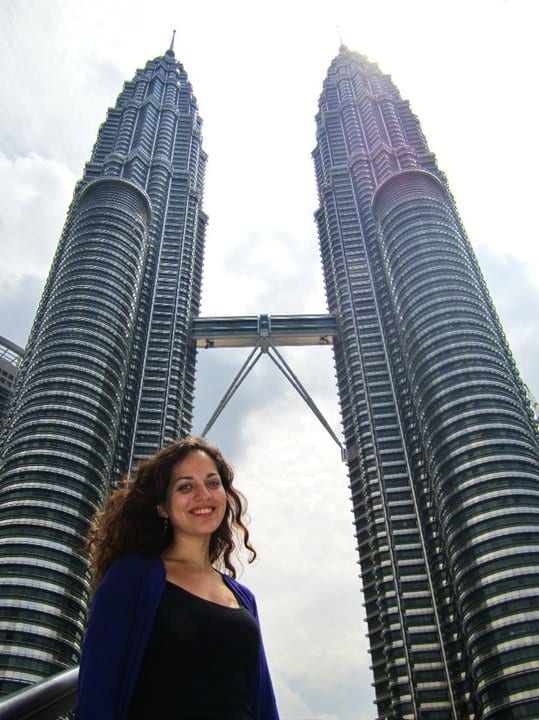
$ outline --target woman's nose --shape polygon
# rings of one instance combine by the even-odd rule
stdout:
[[[195,491],[195,496],[198,498],[207,498],[211,496],[208,488],[207,488],[205,483],[197,483]]]

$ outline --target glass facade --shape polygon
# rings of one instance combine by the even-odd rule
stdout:
[[[379,720],[477,720],[539,717],[539,444],[537,424],[446,182],[426,144],[418,122],[388,76],[363,57],[343,46],[327,72],[317,114],[317,144],[313,153],[320,205],[316,213],[329,309],[341,322],[334,346]]]
[[[84,628],[89,586],[84,545],[89,523],[108,489],[134,462],[188,431],[191,422],[196,348],[188,339],[193,316],[198,314],[206,217],[202,210],[203,180],[206,158],[201,146],[201,121],[185,70],[171,51],[147,63],[124,88],[102,127],[81,181],[77,185],[17,379],[13,403],[4,429],[0,478],[0,693],[7,693],[75,664]]]

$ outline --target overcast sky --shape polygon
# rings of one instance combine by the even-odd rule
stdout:
[[[173,29],[177,30],[175,51],[189,74],[204,122],[204,146],[209,155],[204,206],[209,217],[202,315],[326,312],[313,216],[317,203],[310,153],[315,143],[314,113],[327,67],[338,51],[339,38],[390,74],[420,120],[427,140],[448,180],[526,383],[539,395],[539,340],[535,321],[539,295],[539,249],[537,221],[537,4],[535,0],[413,0],[241,1],[200,0],[196,3],[123,1],[0,0],[0,59],[3,107],[0,117],[0,334],[24,346],[75,184],[91,151],[99,125],[133,71],[167,49]],[[249,498],[252,538],[260,554],[256,566],[245,569],[242,579],[256,592],[283,720],[369,720],[375,716],[346,471],[333,441],[267,358],[262,359],[209,435],[235,466],[238,484]],[[330,348],[287,350],[286,357],[337,433],[341,433]],[[247,354],[226,350],[200,352],[194,432],[200,432]]]

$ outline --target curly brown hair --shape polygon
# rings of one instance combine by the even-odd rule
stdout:
[[[144,555],[160,554],[172,541],[172,531],[169,525],[165,531],[157,506],[165,501],[173,466],[194,451],[203,451],[214,461],[227,497],[225,516],[220,526],[212,535],[210,541],[210,563],[221,562],[232,577],[236,578],[236,570],[231,560],[238,534],[249,553],[248,563],[253,562],[257,554],[249,540],[249,531],[242,521],[246,508],[246,501],[242,494],[232,486],[234,473],[217,448],[209,444],[204,438],[187,437],[160,450],[152,456],[140,462],[131,474],[125,477],[119,487],[110,494],[102,510],[96,514],[88,536],[87,546],[90,554],[90,568],[93,574],[94,587],[97,587],[112,564],[122,556],[133,554]]]

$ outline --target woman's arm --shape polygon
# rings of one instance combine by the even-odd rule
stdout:
[[[162,588],[160,575],[161,567],[152,560],[125,556],[113,565],[98,588],[91,604],[86,636],[81,657],[76,720],[124,720],[128,711],[130,701]]]

